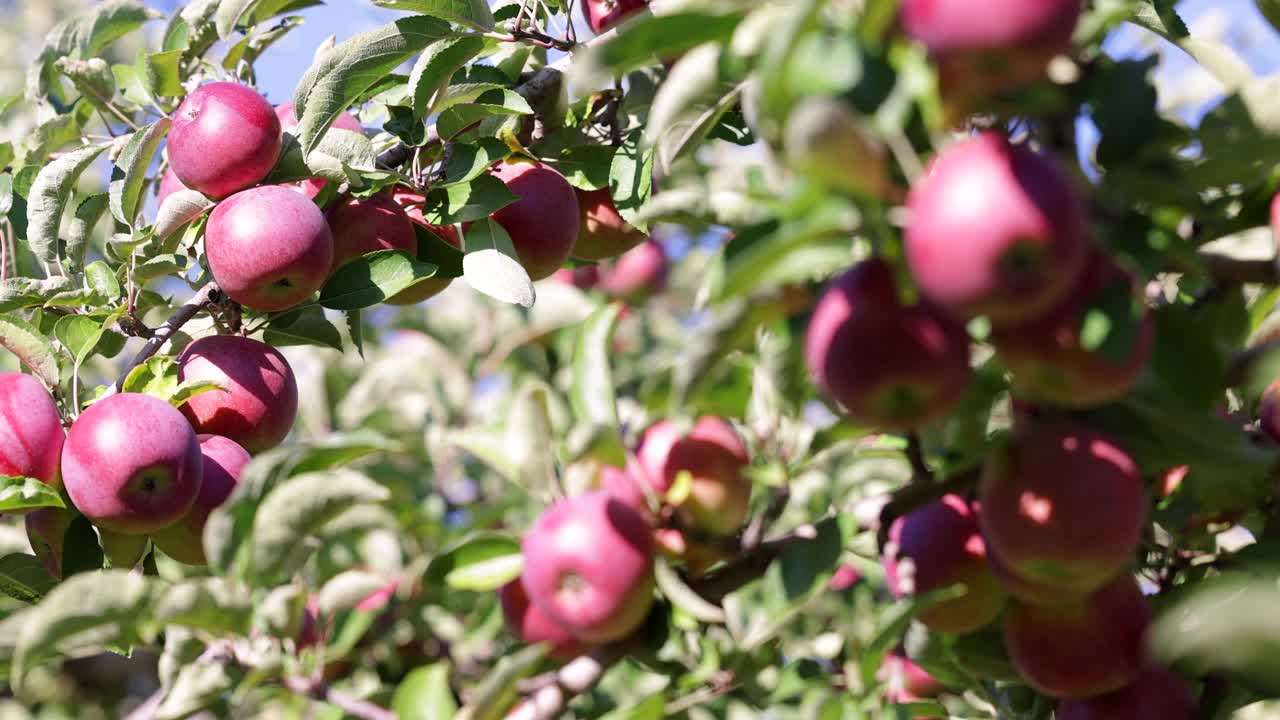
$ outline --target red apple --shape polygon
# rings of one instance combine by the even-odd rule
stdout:
[[[323,214],[308,198],[283,186],[264,186],[240,192],[217,205],[210,217],[205,234],[205,249],[211,271],[222,290],[232,299],[259,311],[285,310],[307,299],[322,286],[331,268],[334,250],[333,239]]]
[[[193,506],[202,480],[202,462],[198,438],[181,412],[168,403],[146,394],[124,393],[101,399],[83,412],[72,425],[62,452],[62,469],[66,490],[76,507],[97,527],[125,534],[148,534],[174,523]]]
[[[152,540],[166,555],[180,562],[192,565],[207,565],[203,545],[203,530],[210,513],[225,502],[237,484],[245,467],[252,458],[246,450],[232,440],[216,435],[200,435],[200,447],[202,455],[203,479],[195,504],[180,520],[166,528],[152,534]]]
[[[158,205],[163,205],[166,198],[176,192],[189,189],[182,182],[173,171],[172,167],[168,167],[162,176],[157,189],[157,197]]]
[[[846,564],[841,564],[837,569],[831,578],[828,583],[828,589],[834,592],[842,592],[847,590],[857,584],[861,579],[861,575],[857,569],[850,565]]]
[[[987,461],[979,486],[982,529],[992,551],[1012,574],[1038,585],[1051,586],[1065,599],[1094,591],[1131,563],[1146,519],[1147,499],[1141,471],[1126,452],[1093,430],[1065,423],[1048,423],[1018,428],[1008,446]]]
[[[501,587],[498,592],[505,622],[509,632],[522,642],[527,644],[546,643],[551,646],[551,657],[563,661],[568,661],[588,651],[588,646],[576,640],[569,631],[552,620],[538,608],[531,604],[520,579],[516,579]]]
[[[462,249],[461,241],[455,228],[449,225],[442,226],[434,225],[426,221],[424,214],[425,197],[397,185],[392,192],[392,196],[395,201],[405,212],[411,221],[421,226],[439,238],[456,248]],[[390,305],[407,305],[422,302],[440,293],[452,282],[453,277],[438,275],[422,282],[386,301]]]
[[[903,0],[900,7],[902,25],[907,35],[927,48],[939,67],[941,89],[945,98],[964,104],[1020,88],[1043,78],[1049,59],[1067,50],[1083,6],[1082,0]]]
[[[524,536],[522,546],[524,559],[523,586],[532,604],[579,639],[589,643],[608,643],[625,637],[642,624],[652,604],[654,549],[651,525],[631,506],[605,493],[593,492],[560,501],[547,510]]]
[[[649,239],[623,254],[613,263],[602,270],[599,279],[599,287],[607,293],[615,297],[633,300],[642,300],[663,290],[666,285],[669,264],[662,244],[655,240]]]
[[[0,373],[0,475],[35,478],[56,488],[61,488],[59,467],[65,434],[57,406],[43,384],[33,376],[15,372]]]
[[[491,215],[509,234],[519,260],[533,280],[539,280],[550,276],[569,260],[577,239],[579,220],[579,207],[574,189],[558,171],[540,162],[520,160],[508,160],[495,164],[490,173],[502,181],[520,199]]]
[[[1081,699],[1067,699],[1059,702],[1055,716],[1057,720],[1192,720],[1196,715],[1197,701],[1185,682],[1178,674],[1159,666],[1149,666],[1141,672],[1133,683],[1123,688],[1107,694]]]
[[[300,121],[294,110],[294,105],[291,101],[275,106],[275,113],[279,121],[283,132],[292,133],[297,127]],[[321,178],[312,178],[289,184],[310,199],[316,198],[329,182]],[[334,121],[331,127],[364,134],[364,129],[357,118],[347,113],[342,113]]]
[[[416,256],[417,240],[413,225],[409,217],[388,192],[384,191],[365,199],[349,196],[339,201],[328,211],[328,220],[334,243],[334,254],[332,266],[334,270],[349,262],[369,253],[381,250],[403,250]]]
[[[217,382],[224,389],[205,392],[190,399],[182,408],[198,433],[223,436],[253,454],[279,445],[290,432],[297,414],[298,390],[292,369],[280,351],[259,341],[239,336],[217,335],[198,339],[187,346],[179,357],[179,376],[182,381],[201,380]]]
[[[1017,670],[1032,687],[1048,695],[1068,698],[1093,696],[1117,690],[1132,682],[1146,663],[1144,636],[1150,621],[1150,608],[1136,581],[1130,575],[1121,573],[1095,593],[1069,605],[1035,606],[1013,601],[1005,613],[1004,632],[1006,647]]]
[[[599,284],[601,273],[599,266],[594,265],[566,268],[558,270],[551,276],[553,280],[565,284],[572,285],[582,290],[591,290]]]
[[[627,223],[615,206],[609,187],[605,187],[592,191],[575,189],[581,214],[581,221],[573,254],[575,258],[586,260],[598,260],[616,257],[645,241],[649,236]]]
[[[1104,404],[1121,396],[1136,384],[1152,353],[1155,337],[1155,321],[1150,312],[1141,305],[1140,286],[1108,258],[1098,251],[1075,288],[1046,313],[1021,324],[993,329],[991,340],[1000,359],[1013,375],[1015,392],[1039,402],[1075,408],[1085,408]],[[1135,328],[1129,336],[1103,342],[1123,344],[1113,350],[1105,346],[1090,350],[1083,345],[1081,336],[1087,314],[1094,308],[1124,302],[1126,298],[1132,300]],[[1107,309],[1112,313],[1121,313],[1131,308]]]
[[[886,656],[876,678],[886,685],[886,700],[895,704],[919,702],[939,695],[945,689],[929,673],[906,657],[897,653]]]
[[[680,515],[690,525],[715,535],[731,535],[740,529],[749,514],[752,485],[744,470],[751,464],[747,448],[731,424],[716,416],[702,416],[687,433],[672,421],[662,421],[647,429],[641,441],[632,475],[646,480],[658,496],[662,497],[671,489],[681,472],[688,472],[692,478],[688,496],[680,504]]]
[[[202,86],[190,94],[176,111],[168,137],[168,149],[171,167],[183,184],[212,198],[222,198],[261,182],[266,177],[278,159],[282,142],[281,125],[271,105],[253,89],[236,83],[218,82]]]
[[[62,561],[64,549],[64,539],[67,530],[76,516],[73,511],[54,507],[44,507],[26,514],[24,518],[26,534],[34,553],[51,576],[57,579],[62,578]]]
[[[995,327],[1023,322],[1042,314],[1072,290],[1091,251],[1085,203],[1072,179],[1056,161],[1021,144],[1015,146],[1001,133],[987,132],[958,143],[938,153],[927,173],[910,190],[907,204],[910,214],[905,234],[906,257],[922,294],[946,309],[964,317],[986,315]]]
[[[600,34],[605,32],[625,19],[648,6],[650,0],[584,0],[583,5],[584,13],[589,25],[595,33]]]
[[[972,376],[969,361],[970,341],[964,328],[925,303],[910,305],[902,303],[892,267],[882,260],[872,259],[858,264],[826,290],[815,309],[807,331],[806,354],[809,369],[818,386],[835,399],[855,422],[888,430],[901,430],[925,425],[947,414],[960,401]]]
[[[985,544],[979,529],[975,509],[960,496],[952,494],[897,519],[891,527],[884,557],[887,584],[894,596],[900,598],[923,594],[961,584],[966,587],[963,595],[936,603],[920,612],[917,619],[932,630],[944,633],[968,633],[994,621],[1005,605],[1006,595],[989,570]]]

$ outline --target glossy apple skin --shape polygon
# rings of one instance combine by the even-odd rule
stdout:
[[[53,507],[46,507],[34,510],[24,516],[25,529],[30,544],[35,554],[49,574],[56,579],[62,579],[62,561],[65,545],[64,540],[66,532],[76,516],[72,510]]]
[[[503,161],[491,168],[491,174],[504,182],[519,200],[493,213],[492,217],[509,233],[519,260],[534,281],[549,277],[569,260],[577,240],[580,210],[574,189],[558,171],[542,163],[523,161]]]
[[[641,302],[649,297],[662,291],[666,286],[669,268],[669,263],[663,246],[659,241],[648,239],[621,255],[614,263],[605,267],[599,274],[599,287],[612,296],[637,302]]]
[[[203,480],[196,500],[192,507],[180,520],[166,528],[152,534],[152,541],[168,556],[182,563],[193,565],[207,565],[203,544],[203,530],[210,513],[225,502],[238,483],[245,467],[251,460],[250,454],[234,441],[215,435],[200,435],[200,447],[202,455]]]
[[[1127,453],[1107,438],[1087,428],[1061,422],[1019,427],[1007,447],[996,453],[986,462],[978,489],[983,533],[993,552],[1012,574],[1038,585],[1055,587],[1061,597],[1079,596],[1097,589],[1131,563],[1146,521],[1147,499],[1141,471]]]
[[[907,198],[909,217],[905,235],[906,258],[922,293],[939,306],[965,319],[985,314],[996,327],[1024,322],[1045,312],[1070,291],[1085,266],[1091,248],[1085,204],[1072,179],[1056,161],[1023,145],[1013,145],[1003,134],[987,132],[947,147],[937,155],[927,173],[913,185]]]
[[[642,624],[652,604],[654,551],[651,525],[633,507],[605,493],[593,492],[559,501],[545,512],[523,537],[524,570],[521,579],[531,603],[581,641],[589,643],[603,643],[623,639]]]
[[[238,444],[250,453],[258,453],[279,445],[291,430],[297,415],[298,391],[295,376],[287,361],[279,351],[262,342],[240,336],[218,335],[201,338],[188,345],[179,356],[179,376],[183,381],[206,380],[220,384],[225,390],[214,390],[197,395],[181,407],[197,433],[222,436]]]
[[[1141,304],[1138,282],[1097,251],[1075,288],[1045,314],[1018,325],[993,329],[991,340],[1001,361],[1013,374],[1015,392],[1038,402],[1073,408],[1095,407],[1119,398],[1135,385],[1150,359],[1155,344],[1155,320],[1150,311]],[[1120,347],[1087,349],[1081,343],[1081,328],[1090,309],[1111,303],[1116,296],[1132,298],[1134,306],[1136,328]]]
[[[392,196],[396,203],[401,206],[412,222],[426,229],[455,248],[462,249],[462,244],[455,227],[434,225],[426,221],[424,214],[425,197],[398,186],[392,190]],[[420,303],[440,293],[452,282],[453,278],[448,276],[433,277],[406,290],[386,301],[389,305],[408,305]]]
[[[965,328],[927,304],[905,305],[900,298],[893,268],[879,258],[863,261],[833,283],[823,294],[811,318],[806,337],[806,360],[815,383],[839,404],[855,422],[888,430],[903,430],[925,425],[947,414],[961,399],[971,379],[969,340]]]
[[[1115,691],[1132,682],[1146,663],[1145,634],[1150,621],[1150,608],[1136,581],[1126,573],[1121,573],[1095,593],[1071,605],[1036,606],[1012,602],[1004,615],[1004,638],[1009,655],[1018,671],[1032,687],[1048,695],[1065,698],[1086,697]]]
[[[688,496],[679,507],[679,514],[694,527],[716,535],[730,535],[739,530],[749,514],[752,485],[744,470],[750,465],[750,456],[744,443],[730,423],[718,417],[702,415],[685,434],[675,422],[662,421],[647,429],[637,450],[632,475],[646,480],[660,499],[671,489],[681,472],[689,472],[692,480]]]
[[[1071,38],[1083,8],[1081,0],[904,0],[899,7],[902,26],[907,35],[927,48],[938,67],[943,97],[964,106],[1023,87],[1044,77],[1046,65],[1051,58],[1069,49]]]
[[[0,474],[15,477],[27,477],[37,479],[56,488],[62,487],[59,469],[65,433],[57,407],[52,397],[41,382],[32,376],[14,372],[0,373]]]
[[[202,462],[198,438],[183,415],[170,404],[149,395],[123,393],[105,398],[88,407],[73,423],[63,450],[62,469],[66,490],[77,509],[99,528],[126,534],[147,534],[176,522],[193,506],[202,481]]]
[[[584,0],[583,5],[584,13],[589,25],[596,34],[604,33],[631,15],[645,8],[649,4],[648,0]]]
[[[556,623],[530,602],[521,580],[517,578],[498,589],[499,598],[507,630],[523,643],[530,644],[546,642],[551,646],[551,657],[561,661],[567,661],[585,653],[589,649],[587,645],[577,641],[569,631]]]
[[[282,132],[291,133],[296,129],[300,121],[295,114],[293,102],[289,101],[278,105],[274,109],[281,126]],[[328,181],[322,178],[313,178],[289,184],[297,190],[310,199],[315,199],[328,184]],[[365,131],[358,119],[348,113],[343,113],[336,118],[331,127],[359,133],[364,135]]]
[[[1180,676],[1166,668],[1154,665],[1144,669],[1132,684],[1110,693],[1088,698],[1062,700],[1058,705],[1055,716],[1056,720],[1191,720],[1196,717],[1197,701],[1187,684]]]
[[[944,633],[966,633],[985,626],[997,618],[1006,604],[1006,594],[996,581],[987,564],[986,546],[979,529],[976,510],[963,498],[953,493],[896,520],[890,529],[884,560],[887,585],[896,598],[906,598],[963,583],[966,587],[965,595],[938,603],[921,612],[916,618],[932,630]]]
[[[646,234],[627,223],[617,210],[608,186],[592,191],[575,189],[581,213],[581,221],[572,257],[582,260],[600,260],[619,256],[648,239]]]
[[[202,86],[190,94],[176,111],[168,137],[168,149],[171,167],[183,184],[212,198],[223,198],[260,182],[268,175],[278,158],[282,143],[281,125],[271,105],[254,89],[234,83],[218,82]]]
[[[321,287],[328,276],[334,253],[333,239],[323,213],[306,197],[283,186],[263,186],[240,192],[218,204],[211,215],[206,229],[205,248],[211,270],[222,291],[237,302],[260,311],[285,310],[307,299]]]

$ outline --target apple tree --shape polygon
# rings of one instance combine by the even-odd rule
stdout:
[[[0,98],[0,111],[35,120],[0,148],[0,672],[0,705],[28,717],[510,718],[1007,718],[1045,720],[1267,717],[1280,690],[1280,588],[1280,269],[1272,233],[1280,144],[1274,77],[1257,77],[1232,44],[1192,33],[1169,0],[376,0],[391,22],[321,44],[290,97],[264,97],[256,77],[316,0],[194,0],[166,14],[135,0],[105,0],[64,18],[38,46],[19,96]],[[1117,32],[1143,33],[1190,57],[1226,90],[1195,118],[1171,111],[1154,56],[1114,57],[1102,45]],[[1257,0],[1258,9],[1280,28],[1280,4]]]

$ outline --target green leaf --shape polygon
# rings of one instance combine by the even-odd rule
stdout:
[[[109,192],[112,215],[117,221],[132,228],[139,208],[143,188],[147,179],[147,171],[158,148],[170,128],[171,122],[168,118],[163,118],[132,134],[124,149],[116,160]]]
[[[501,180],[488,174],[481,174],[468,183],[461,183],[442,188],[433,188],[427,195],[425,218],[430,224],[443,226],[480,220],[520,199]]]
[[[502,141],[496,138],[482,138],[474,143],[456,143],[444,168],[443,179],[434,187],[441,187],[473,181],[484,173],[487,169],[506,157],[511,152],[509,147]]]
[[[223,40],[229,39],[243,16],[247,14],[260,0],[220,0],[214,18],[215,26],[219,38]]]
[[[492,532],[482,531],[471,534],[432,559],[424,576],[424,581],[430,588],[439,588],[444,584],[451,588],[483,592],[494,591],[519,576],[523,565],[519,541],[511,537]]]
[[[55,326],[54,333],[59,341],[71,356],[77,368],[81,366],[97,345],[101,338],[105,329],[103,322],[85,315],[70,315],[60,319]]]
[[[495,219],[487,218],[469,227],[464,244],[466,252],[463,258],[463,276],[474,289],[497,300],[530,308],[535,300],[535,291],[528,273],[520,263],[511,239],[506,231]]]
[[[57,580],[50,576],[47,570],[36,556],[23,553],[17,553],[0,557],[0,592],[9,597],[28,604],[35,604],[57,585]]]
[[[250,67],[262,54],[290,31],[303,24],[303,19],[297,16],[285,17],[278,23],[266,29],[258,28],[250,35],[244,38],[229,49],[223,59],[222,65],[226,70],[234,71],[242,62]]]
[[[436,266],[418,261],[407,252],[398,250],[382,250],[362,256],[338,268],[322,288],[319,303],[326,308],[341,310],[355,310],[373,306],[435,275]]]
[[[652,195],[654,154],[652,149],[642,148],[642,130],[635,130],[627,136],[622,146],[617,149],[610,168],[609,185],[614,203],[619,213],[629,224],[643,231],[649,230],[647,224],[639,217],[639,213],[647,204]]]
[[[19,686],[26,672],[52,657],[73,647],[102,649],[109,644],[128,645],[147,634],[145,626],[152,594],[152,579],[125,571],[111,570],[82,573],[69,578],[51,591],[20,627],[14,659],[12,677]]]
[[[60,371],[55,350],[51,341],[37,329],[21,318],[11,315],[0,315],[0,346],[10,351],[50,388],[57,389],[60,384]]]
[[[65,508],[66,507],[57,489],[38,479],[0,475],[0,512],[20,512],[45,507]]]
[[[374,0],[374,4],[381,7],[402,10],[434,16],[448,21],[463,24],[480,31],[488,31],[493,29],[495,20],[486,0]]]
[[[183,56],[183,50],[172,50],[164,52],[147,54],[142,57],[143,71],[141,75],[145,89],[152,97],[181,97],[185,94],[180,71],[180,63]]]
[[[386,588],[391,583],[386,576],[361,570],[349,570],[340,573],[327,581],[317,594],[321,617],[331,617],[354,608],[371,595]]]
[[[46,279],[24,278],[10,278],[0,282],[0,312],[6,312],[18,309],[42,305],[51,298],[74,287],[74,281],[69,278],[56,276]]]
[[[313,345],[342,351],[342,336],[337,326],[325,316],[323,309],[317,306],[311,306],[296,312],[288,312],[272,319],[264,330],[263,339],[269,344],[276,347],[305,345]]]
[[[486,45],[480,37],[460,37],[435,42],[424,50],[416,62],[410,75],[409,86],[412,93],[412,105],[415,119],[421,120],[436,112],[435,107],[436,98],[449,83],[454,74],[482,51]]]
[[[80,57],[94,57],[106,47],[151,19],[162,17],[160,12],[148,8],[136,0],[107,0],[96,4],[91,8],[58,24],[46,35],[43,47],[27,73],[27,95],[38,98],[45,97],[54,89],[53,64],[58,58],[70,55],[77,50]]]
[[[460,448],[481,461],[513,483],[518,483],[521,477],[520,470],[507,458],[505,433],[501,430],[476,426],[450,432],[446,437],[449,443]]]
[[[356,36],[322,54],[303,78],[295,92],[294,101],[300,121],[296,134],[305,152],[309,153],[318,146],[320,138],[336,118],[384,76],[431,43],[450,35],[449,27],[438,20],[428,17],[408,17]]]
[[[107,304],[113,304],[123,298],[123,292],[114,272],[104,261],[95,261],[87,266],[85,271],[86,281],[91,291],[104,300]]]
[[[187,254],[163,254],[150,258],[134,267],[130,274],[137,282],[144,284],[149,280],[170,275],[180,275],[186,272],[192,261]]]
[[[576,188],[589,191],[608,187],[610,175],[616,149],[606,145],[580,145],[567,148],[551,163]]]
[[[100,58],[91,58],[87,60],[79,60],[69,57],[57,58],[54,64],[55,68],[72,80],[74,86],[95,106],[104,110],[109,107],[116,90],[115,78],[108,63]]]
[[[523,387],[513,400],[507,414],[504,435],[504,444],[508,460],[518,471],[517,483],[523,487],[543,492],[552,490],[556,475],[552,422],[550,416],[550,388],[541,382],[529,382]]]
[[[441,141],[449,141],[485,118],[496,116],[525,115],[532,114],[532,110],[523,96],[511,90],[503,89],[487,90],[476,98],[474,102],[455,105],[443,111],[438,118],[436,125]]]
[[[442,662],[438,662],[414,669],[404,678],[396,689],[391,701],[391,710],[399,720],[448,720],[457,712],[458,707],[449,683],[449,664]]]
[[[253,573],[259,581],[268,585],[282,579],[301,558],[296,555],[309,551],[301,539],[318,533],[326,522],[356,504],[385,502],[391,497],[387,488],[359,473],[342,469],[298,475],[280,483],[266,495],[253,519]]]
[[[619,427],[619,419],[610,359],[613,355],[613,337],[622,308],[622,303],[612,303],[595,311],[583,324],[574,347],[572,383],[570,399],[576,417],[583,422],[615,429]]]
[[[44,166],[37,175],[28,198],[28,239],[32,251],[41,262],[54,263],[63,255],[59,240],[59,230],[65,208],[75,188],[78,178],[106,148],[105,146],[85,146],[70,152]]]
[[[179,384],[168,396],[163,398],[175,407],[180,407],[196,396],[207,392],[218,391],[227,392],[228,388],[212,380],[187,380]]]
[[[105,557],[97,536],[91,523],[82,515],[77,514],[71,521],[64,533],[62,565],[61,567],[64,578],[83,573],[92,573],[103,569]]]
[[[240,684],[246,672],[237,664],[218,661],[198,661],[181,667],[154,714],[155,720],[181,720],[208,708],[227,696]]]
[[[1254,0],[1259,11],[1263,16],[1276,30],[1280,31],[1280,0]]]
[[[703,43],[727,40],[743,16],[739,14],[715,14],[699,12],[658,15],[641,15],[629,20],[626,30],[601,45],[590,48],[582,62],[586,73],[605,71],[612,75],[619,75],[654,63],[656,59],[677,57]]]
[[[73,217],[69,223],[66,250],[68,265],[73,268],[82,266],[92,232],[109,206],[109,193],[95,193],[84,198],[77,207]]]
[[[726,621],[725,610],[702,597],[681,579],[665,558],[659,558],[655,565],[655,577],[657,586],[669,601],[690,616],[702,622],[722,624]]]
[[[252,595],[244,588],[222,578],[211,577],[190,579],[175,584],[166,590],[156,603],[154,614],[157,621],[167,626],[174,625],[196,629],[219,636],[232,636],[246,634],[250,629],[253,607]]]
[[[301,145],[289,134],[285,134],[285,143],[280,156],[269,177],[269,182],[282,183],[318,177],[337,182],[352,182],[357,185],[363,182],[358,176],[358,172],[373,172],[376,168],[376,156],[372,142],[363,134],[338,128],[331,128],[324,133],[315,149],[304,156]]]
[[[166,239],[212,208],[215,203],[197,191],[188,189],[184,189],[172,193],[165,198],[158,211],[155,226],[156,237]]]

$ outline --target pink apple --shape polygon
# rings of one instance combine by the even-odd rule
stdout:
[[[251,460],[249,453],[233,441],[217,435],[200,435],[200,447],[202,455],[203,480],[196,501],[189,511],[175,523],[152,534],[152,540],[166,555],[180,562],[192,565],[207,565],[203,545],[203,530],[210,513],[224,503],[236,486],[245,467]]]
[[[60,488],[59,467],[65,434],[57,406],[43,384],[33,376],[12,372],[0,373],[0,474],[15,477],[30,477]]]
[[[551,657],[563,661],[568,661],[588,651],[589,647],[575,639],[569,631],[552,620],[538,608],[530,603],[521,580],[517,578],[498,589],[499,598],[508,631],[522,642],[527,644],[546,643],[551,646]]]
[[[569,260],[578,236],[579,216],[578,200],[573,188],[558,171],[540,162],[521,160],[507,160],[497,164],[489,171],[519,197],[517,201],[493,213],[492,218],[509,233],[519,260],[533,280],[539,280],[550,276]]]
[[[236,83],[218,82],[202,86],[189,95],[175,113],[168,139],[168,149],[171,167],[183,184],[212,198],[222,198],[261,182],[275,165],[281,149],[282,139],[280,122],[270,104],[253,89]]]
[[[297,413],[298,389],[292,369],[280,351],[259,341],[239,336],[219,335],[204,337],[188,345],[179,357],[179,376],[183,381],[202,380],[218,383],[224,389],[205,392],[192,398],[181,408],[199,433],[221,436],[238,444],[251,453],[261,452],[280,444],[291,430]]]

